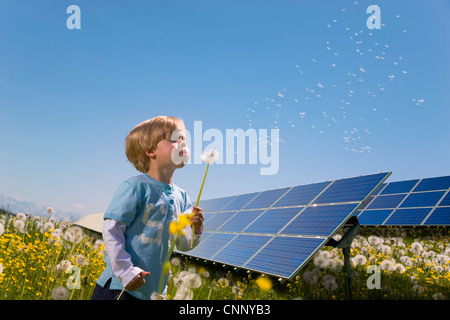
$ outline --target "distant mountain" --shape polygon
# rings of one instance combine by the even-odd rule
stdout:
[[[44,216],[44,217],[48,215],[47,211],[47,207],[52,207],[48,205],[43,205],[32,202],[22,200],[17,198],[2,194],[0,194],[0,208],[8,211],[12,213],[16,213],[21,212],[26,213],[30,213],[34,215]],[[85,215],[79,213],[73,212],[62,212],[54,208],[55,213],[52,214],[57,218],[63,220],[68,220],[71,222],[75,221]]]

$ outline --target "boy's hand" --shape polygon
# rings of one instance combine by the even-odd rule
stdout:
[[[202,210],[200,207],[194,206],[192,211],[190,215],[191,223],[191,224],[194,228],[194,232],[197,234],[201,234],[202,233],[202,229],[203,223],[204,218]]]
[[[145,284],[145,280],[143,277],[149,276],[150,272],[143,271],[136,276],[129,282],[125,288],[126,289],[130,291],[136,290]]]

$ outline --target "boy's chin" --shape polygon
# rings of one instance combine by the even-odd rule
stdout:
[[[179,164],[175,164],[175,168],[180,169],[178,168],[182,168],[187,164],[183,162],[182,162]]]

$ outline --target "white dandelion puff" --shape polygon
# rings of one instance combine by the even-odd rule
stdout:
[[[184,286],[190,289],[198,288],[200,287],[202,282],[200,277],[198,274],[194,273],[191,273],[189,274],[183,278],[183,286]]]
[[[19,230],[23,230],[25,226],[25,222],[22,220],[16,220],[13,225],[15,229]]]
[[[303,278],[305,282],[309,284],[313,284],[317,282],[318,278],[317,274],[315,272],[309,271],[305,271],[303,275]]]
[[[411,245],[411,250],[417,252],[421,252],[423,249],[422,245],[418,242],[413,242]]]
[[[16,218],[23,221],[26,221],[26,215],[24,213],[20,212],[16,214]]]
[[[61,272],[68,271],[72,266],[71,262],[67,260],[63,260],[56,266],[56,270],[59,272]]]
[[[380,267],[381,270],[389,271],[393,271],[397,269],[396,268],[394,264],[391,260],[385,260],[381,262]]]
[[[326,267],[326,263],[327,263],[326,259],[320,256],[316,257],[313,261],[314,265],[319,268],[324,268]]]
[[[49,221],[50,222],[46,222],[43,227],[44,231],[48,231],[56,229],[55,228],[53,223]]]
[[[218,160],[219,155],[218,151],[214,149],[213,149],[203,153],[201,156],[201,160],[207,164],[211,164]]]
[[[356,266],[361,265],[365,265],[367,262],[367,258],[363,255],[356,255],[352,260],[353,264]]]
[[[324,285],[327,290],[332,291],[336,290],[338,287],[337,283],[334,278],[327,281],[324,281]]]
[[[67,300],[69,296],[69,292],[68,289],[65,288],[60,286],[61,287],[58,287],[54,288],[51,294],[52,298],[55,300]]]

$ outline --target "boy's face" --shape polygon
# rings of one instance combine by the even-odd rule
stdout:
[[[175,130],[171,135],[165,139],[158,142],[156,149],[152,152],[147,152],[147,155],[151,157],[152,162],[157,162],[163,166],[168,166],[176,168],[182,168],[187,162],[189,158],[189,151],[186,144],[186,133],[185,128],[180,128],[182,129]]]

